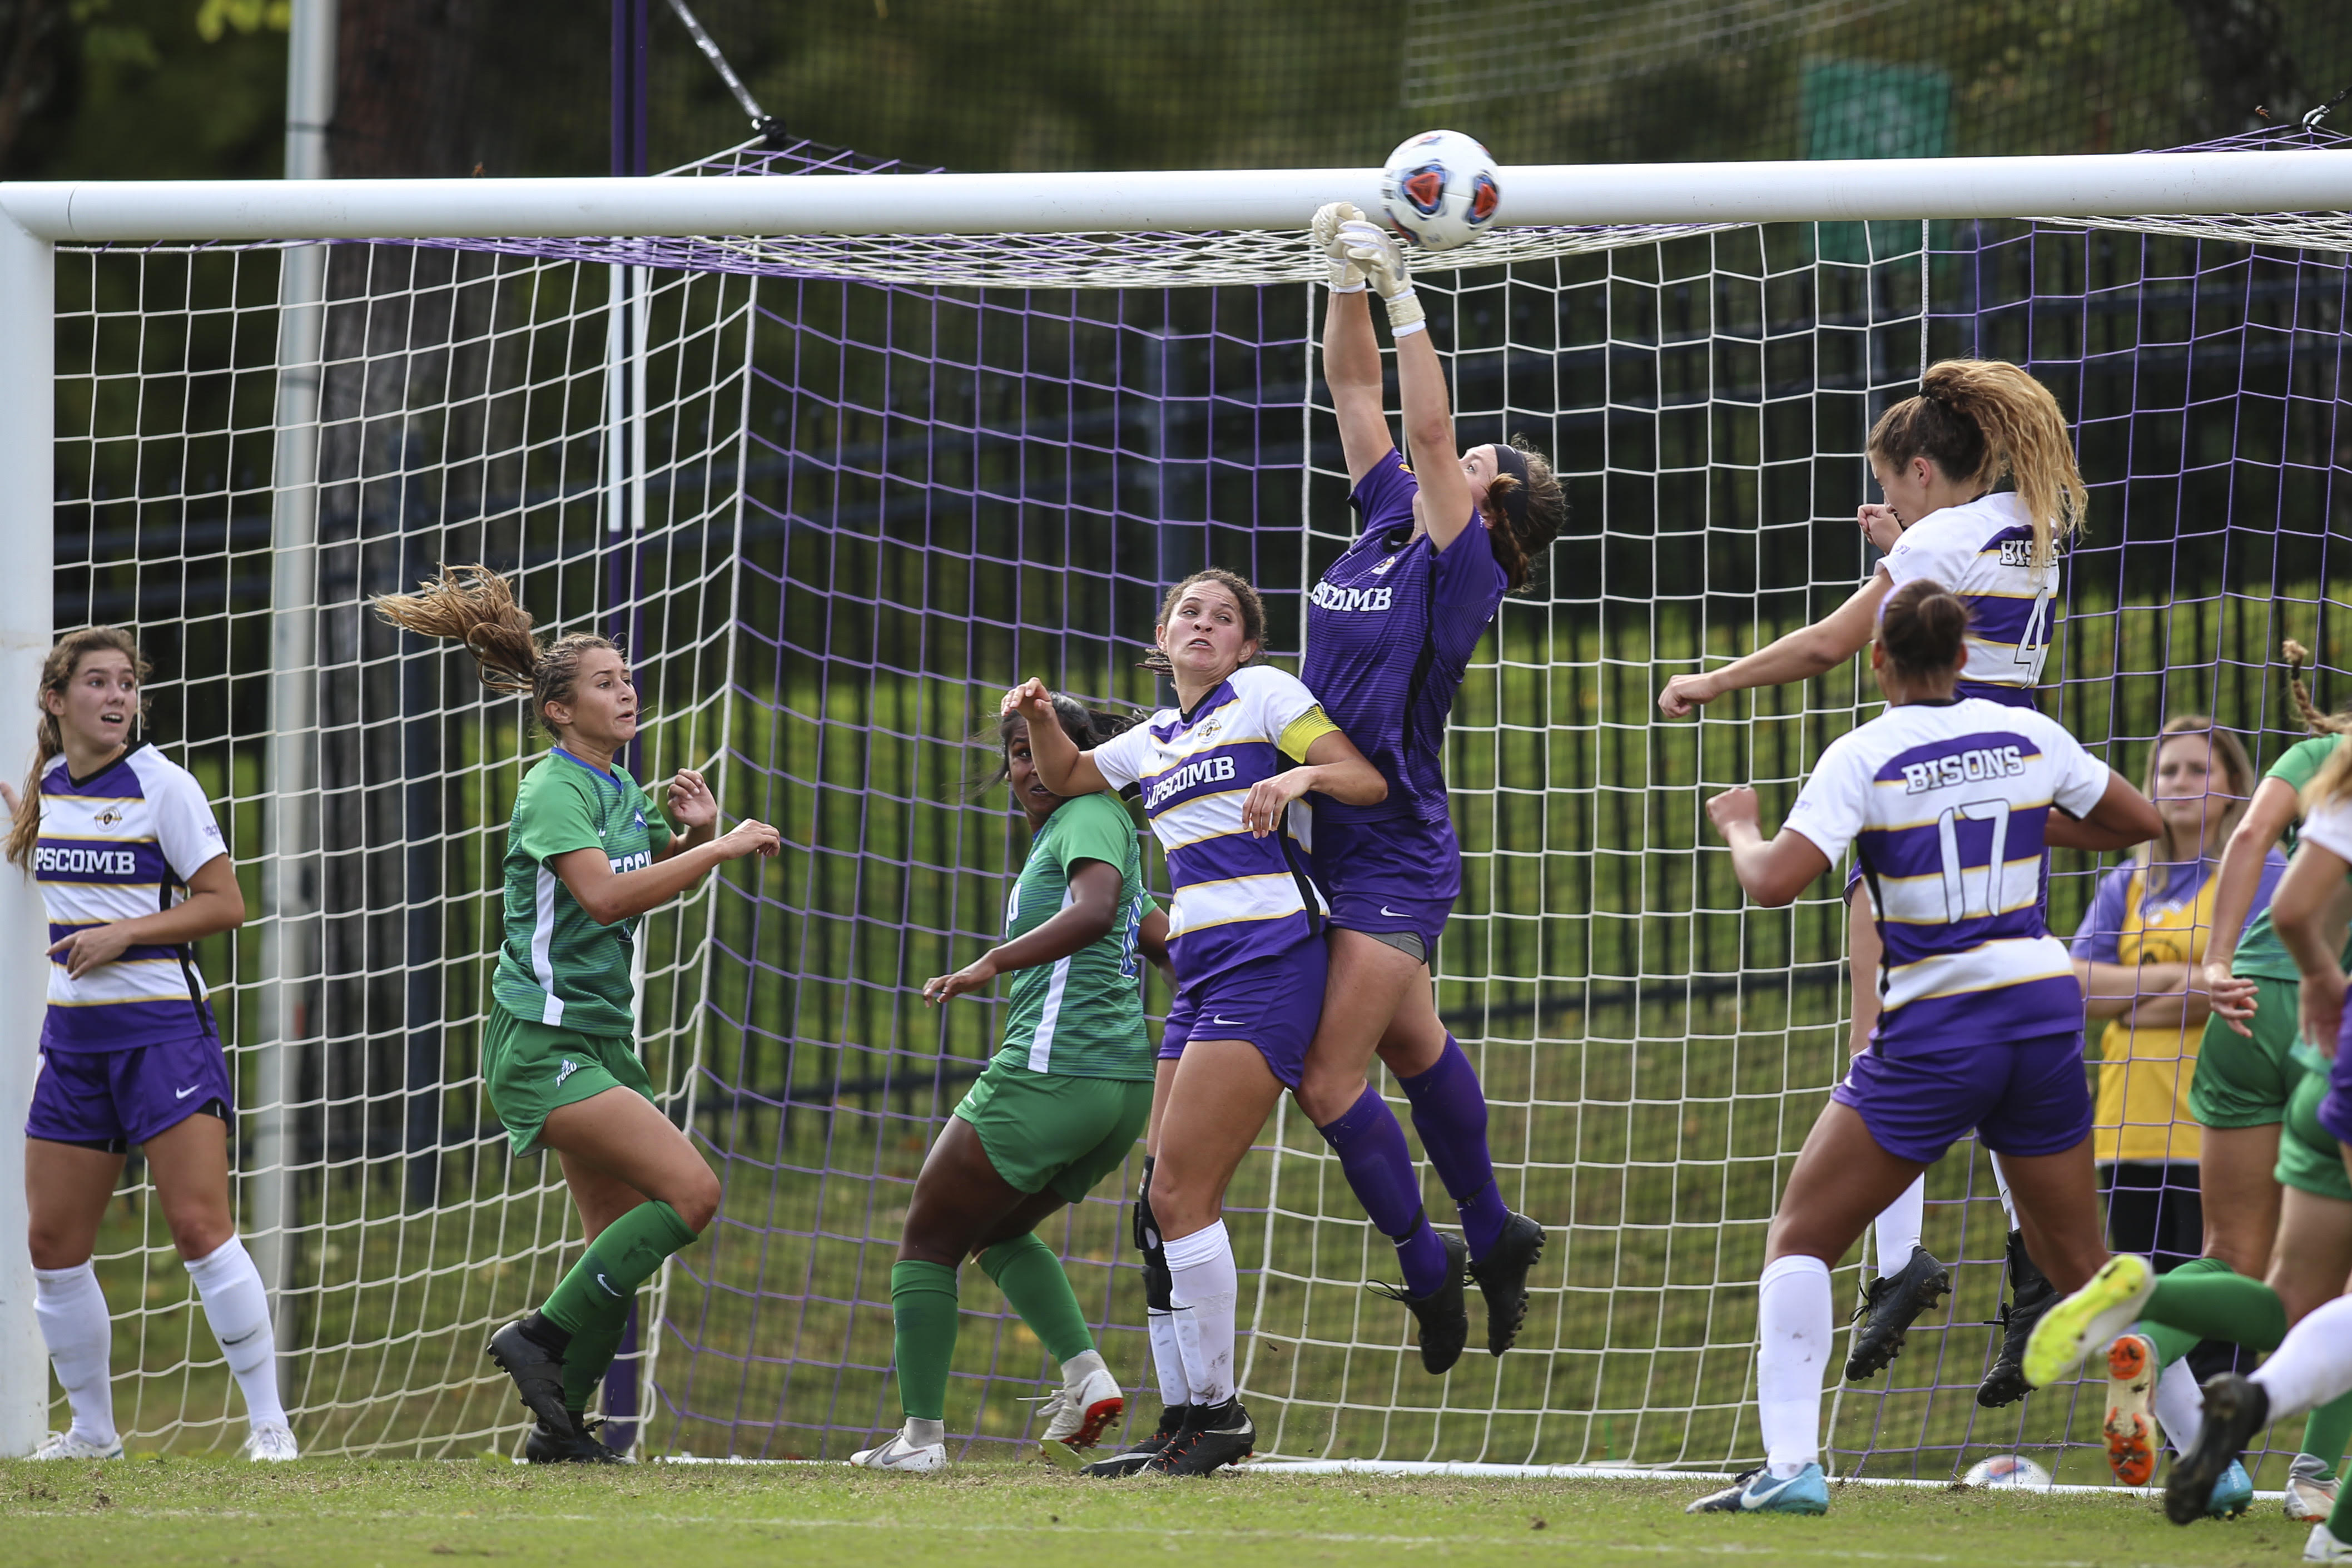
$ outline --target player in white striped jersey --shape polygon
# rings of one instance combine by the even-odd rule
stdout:
[[[1830,1270],[1882,1208],[1969,1129],[2003,1156],[2031,1255],[2063,1289],[2085,1282],[2106,1260],[2091,1153],[2093,1110],[2082,1065],[2083,998],[2067,950],[2042,922],[2041,862],[2053,811],[2076,821],[2071,842],[2117,850],[2151,838],[2161,826],[2153,806],[2054,722],[2032,710],[1955,696],[1969,618],[1960,600],[1929,582],[1914,582],[1889,595],[1872,661],[1890,709],[1830,746],[1772,841],[1761,838],[1754,791],[1736,788],[1707,802],[1744,889],[1761,905],[1786,905],[1853,847],[1870,885],[1883,940],[1882,1010],[1870,1047],[1858,1054],[1807,1138],[1770,1226],[1759,1289],[1758,1386],[1768,1466],[1691,1506],[1693,1511],[1823,1512],[1828,1494],[1818,1462],[1821,1394],[1832,1347]]]
[[[1859,508],[1856,520],[1869,543],[1886,552],[1859,588],[1832,615],[1715,671],[1673,677],[1658,700],[1664,713],[1679,717],[1729,691],[1806,679],[1845,661],[1864,647],[1886,595],[1907,582],[1930,581],[1955,594],[1969,613],[1968,650],[1958,689],[1965,697],[2030,708],[2047,649],[2062,549],[2080,529],[2087,494],[2074,460],[2063,416],[2049,391],[2020,367],[2004,362],[1955,360],[1929,366],[1917,395],[1892,405],[1871,429],[1866,456],[1885,503]],[[1866,1286],[1845,1375],[1852,1381],[1872,1376],[1900,1352],[1908,1324],[1949,1289],[1949,1272],[1920,1245],[1925,1187],[1916,1184],[1899,1196],[1874,1226],[1877,1278]],[[2018,1365],[2033,1322],[2056,1294],[2032,1267],[2012,1215],[2007,1248],[2011,1301],[2002,1307],[2004,1347],[1978,1391],[1979,1404],[1995,1407],[2022,1398],[2026,1388]],[[1867,979],[1879,969],[1875,928],[1856,875],[1847,881],[1853,1010],[1850,1049],[1862,1050],[1875,1021],[1880,998]],[[2009,1191],[1998,1160],[1993,1164],[2005,1208]],[[2014,475],[2014,491],[1993,492],[2004,475]]]
[[[1202,1475],[1249,1454],[1255,1434],[1237,1397],[1234,1351],[1237,1273],[1221,1208],[1225,1187],[1282,1092],[1297,1089],[1325,994],[1325,903],[1295,832],[1311,821],[1302,797],[1311,791],[1362,806],[1384,798],[1387,784],[1292,675],[1251,664],[1265,642],[1264,607],[1246,581],[1213,567],[1176,585],[1165,599],[1155,639],[1180,700],[1115,739],[1082,752],[1054,719],[1048,690],[1034,679],[1007,697],[1007,707],[1029,721],[1034,761],[1047,789],[1064,797],[1135,784],[1166,857],[1174,894],[1168,943],[1179,988],[1164,1030],[1139,1226],[1164,1258],[1172,1312],[1150,1324],[1176,1337],[1194,1420],[1144,1467],[1164,1473]]]
[[[134,736],[145,667],[129,633],[103,626],[68,633],[44,660],[37,759],[22,795],[1,786],[13,816],[7,858],[36,878],[47,912],[51,965],[38,1075],[27,1117],[25,1166],[37,1319],[73,1415],[68,1431],[50,1436],[35,1458],[120,1458],[110,1387],[110,1316],[91,1262],[99,1226],[131,1145],[142,1147],[169,1229],[247,1404],[247,1458],[273,1461],[298,1457],[277,1387],[274,1337],[263,1280],[235,1231],[226,1139],[235,1095],[192,943],[238,927],[245,910],[232,860],[200,784]]]

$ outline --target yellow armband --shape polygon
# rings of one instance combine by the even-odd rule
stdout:
[[[1318,705],[1309,709],[1284,729],[1277,742],[1279,751],[1295,761],[1304,763],[1308,750],[1314,742],[1324,735],[1340,731]]]

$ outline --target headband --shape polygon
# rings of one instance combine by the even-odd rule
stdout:
[[[1527,511],[1528,489],[1530,485],[1529,471],[1525,456],[1519,449],[1507,442],[1496,442],[1494,447],[1498,471],[1514,477],[1519,483],[1501,499],[1502,508],[1517,528],[1524,529],[1528,524]]]

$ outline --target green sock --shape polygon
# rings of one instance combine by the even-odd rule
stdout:
[[[2143,1319],[2132,1326],[2132,1331],[2148,1338],[2156,1347],[2158,1368],[2167,1367],[2189,1355],[2202,1340],[2201,1336],[2167,1324]]]
[[[2352,1438],[2352,1393],[2347,1393],[2317,1406],[2308,1415],[2300,1450],[2319,1458],[2332,1479]]]
[[[628,1211],[600,1234],[580,1260],[561,1280],[541,1309],[541,1315],[569,1334],[578,1336],[601,1321],[609,1306],[617,1301],[623,1313],[639,1288],[669,1256],[695,1240],[696,1235],[668,1204],[653,1200]]]
[[[1096,1347],[1063,1266],[1051,1248],[1033,1234],[1026,1234],[990,1247],[978,1260],[1012,1306],[1056,1361],[1065,1363]]]
[[[2235,1274],[2216,1259],[2198,1259],[2159,1278],[2145,1310],[2148,1319],[2193,1334],[2265,1352],[2277,1348],[2286,1331],[2284,1306],[2274,1291],[2258,1280]]]
[[[2352,1485],[2341,1489],[2326,1523],[2330,1533],[2339,1542],[2352,1541]]]
[[[601,1294],[592,1304],[596,1318],[575,1332],[563,1354],[566,1408],[577,1415],[587,1411],[596,1387],[609,1368],[624,1335],[635,1296],[616,1300],[604,1299]]]
[[[956,1271],[940,1265],[915,1259],[895,1262],[890,1276],[898,1376],[903,1414],[919,1420],[944,1420],[944,1401],[960,1324]]]

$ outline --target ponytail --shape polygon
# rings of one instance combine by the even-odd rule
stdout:
[[[549,702],[568,702],[573,694],[581,655],[593,648],[617,650],[617,644],[603,636],[574,632],[543,644],[533,633],[534,617],[516,601],[509,580],[478,563],[450,568],[420,584],[417,593],[377,595],[373,602],[378,613],[391,624],[423,635],[461,642],[475,659],[482,684],[495,691],[531,697],[533,717],[555,734],[543,711]]]
[[[64,750],[60,722],[45,706],[49,694],[62,694],[71,683],[85,656],[110,649],[127,656],[142,686],[151,671],[131,633],[116,627],[98,625],[69,631],[57,642],[44,660],[37,693],[37,721],[35,759],[25,779],[6,839],[6,858],[21,869],[30,871],[40,824],[41,781],[49,763]],[[143,696],[139,713],[144,718]]]
[[[1989,489],[2007,475],[2014,475],[2017,495],[2032,526],[2036,568],[2051,563],[2059,544],[2080,533],[2087,509],[2087,490],[2079,470],[2063,415],[2049,390],[2021,368],[2003,361],[1948,360],[1933,364],[1922,378],[1920,394],[1888,407],[1872,429],[1868,456],[1881,465],[1900,466],[1925,456],[1950,480]]]
[[[1505,572],[1509,592],[1525,589],[1532,580],[1534,561],[1552,542],[1567,522],[1569,509],[1564,490],[1546,458],[1521,435],[1497,447],[1497,471],[1491,479],[1482,508],[1495,557]]]

